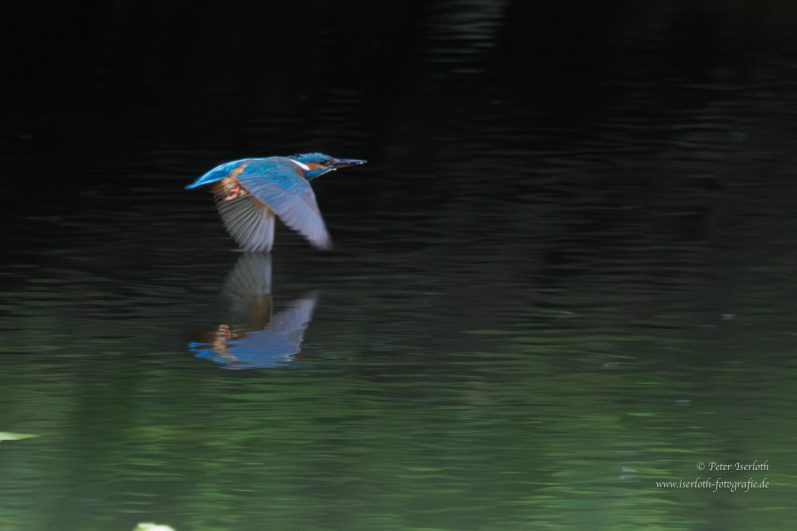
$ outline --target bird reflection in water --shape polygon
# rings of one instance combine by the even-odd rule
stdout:
[[[291,363],[299,358],[305,330],[310,322],[319,296],[315,293],[310,293],[293,301],[276,314],[272,315],[271,274],[271,258],[268,254],[246,253],[241,255],[225,282],[224,291],[229,306],[227,322],[219,324],[213,331],[207,332],[201,342],[190,342],[189,347],[196,357],[210,360],[228,369],[243,369],[296,367]]]

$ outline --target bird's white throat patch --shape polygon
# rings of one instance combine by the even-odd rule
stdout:
[[[292,162],[301,168],[305,171],[309,171],[310,170],[309,166],[303,163],[293,159],[290,159],[291,161]]]

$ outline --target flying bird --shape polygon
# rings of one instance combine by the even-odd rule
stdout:
[[[244,251],[257,252],[270,252],[273,246],[275,217],[279,217],[287,226],[305,236],[314,247],[321,249],[330,249],[332,243],[309,181],[340,168],[365,164],[366,160],[352,159],[338,159],[322,153],[307,153],[285,157],[279,156],[243,159],[224,163],[210,170],[185,188],[189,190],[210,184],[223,223],[226,229]]]

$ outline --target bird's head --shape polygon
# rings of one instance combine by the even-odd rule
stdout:
[[[365,164],[368,161],[356,159],[340,159],[321,153],[306,153],[291,156],[290,158],[301,166],[304,171],[305,178],[311,180],[331,171],[341,168]]]

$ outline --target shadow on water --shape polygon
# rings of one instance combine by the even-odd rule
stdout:
[[[205,334],[202,340],[189,342],[189,347],[196,357],[212,361],[228,369],[259,369],[297,366],[290,363],[299,359],[305,330],[309,324],[318,300],[317,293],[309,293],[292,301],[282,310],[273,315],[272,278],[271,254],[244,253],[238,259],[225,281],[222,295],[225,300],[227,319]]]

